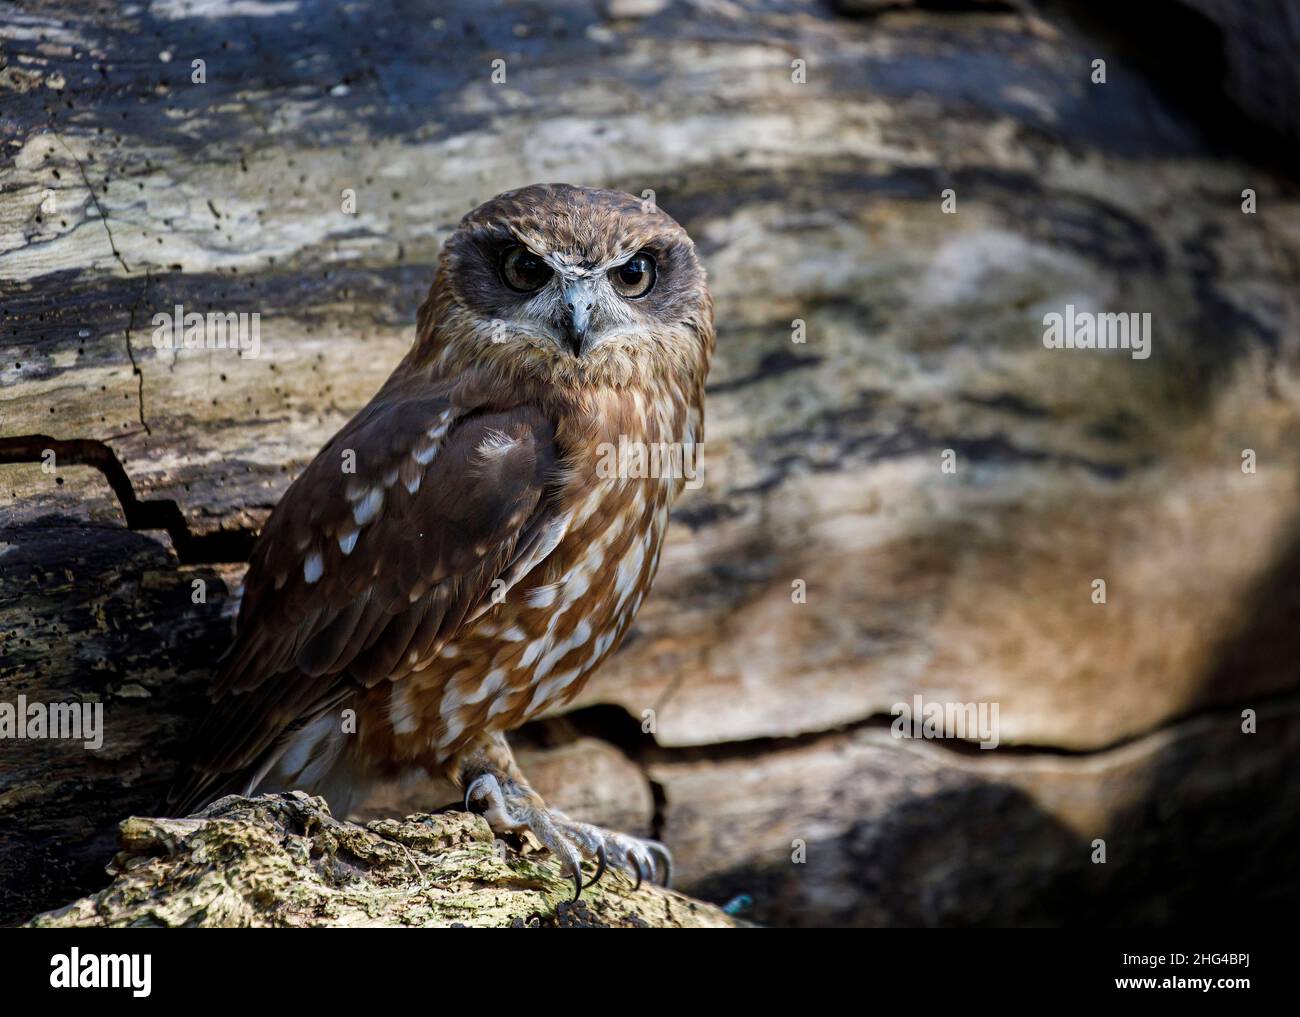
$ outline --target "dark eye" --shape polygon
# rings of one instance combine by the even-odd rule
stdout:
[[[544,285],[552,275],[552,270],[540,257],[523,247],[518,245],[508,248],[502,255],[500,272],[503,280],[511,289],[520,292],[532,292]]]
[[[656,263],[652,255],[642,250],[625,263],[610,270],[609,277],[615,289],[624,296],[630,298],[639,298],[649,293],[656,281]]]

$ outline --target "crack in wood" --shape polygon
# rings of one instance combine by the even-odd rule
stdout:
[[[81,161],[58,132],[51,128],[51,132],[75,164],[105,231],[112,254],[127,275],[134,274],[117,248],[106,213],[98,198]],[[147,297],[150,283],[150,273],[146,268],[143,292],[130,309],[125,335],[126,352],[137,381],[138,391],[138,417],[147,434],[152,434],[144,414],[144,379],[142,370],[136,360],[131,343],[131,339],[135,324],[136,311]]]
[[[246,528],[226,529],[199,535],[192,533],[177,503],[171,499],[142,500],[137,496],[130,478],[113,449],[102,441],[91,439],[57,439],[47,435],[34,434],[0,438],[0,464],[33,463],[44,462],[44,452],[51,451],[66,463],[94,467],[104,476],[120,504],[129,530],[165,530],[170,537],[178,559],[185,565],[243,562],[247,560],[256,536],[255,531]]]
[[[125,339],[126,351],[138,384],[138,416],[146,434],[151,436],[152,432],[145,418],[144,405],[144,379],[143,372],[136,360],[131,342],[132,333],[134,332],[136,312],[147,298],[151,279],[150,273],[146,269],[144,286],[140,296],[130,309]]]
[[[653,736],[642,733],[640,722],[621,706],[604,704],[580,709],[563,716],[581,735],[602,740],[617,748],[641,768],[649,782],[654,783],[648,768],[657,764],[692,762],[717,762],[749,758],[812,746],[822,741],[873,728],[888,731],[897,719],[891,714],[875,713],[845,724],[788,735],[742,738],[699,745],[662,745]],[[1119,751],[1153,737],[1211,719],[1240,718],[1241,710],[1287,709],[1300,706],[1300,697],[1291,691],[1256,697],[1249,701],[1207,704],[1169,717],[1139,731],[1094,746],[1078,747],[1040,743],[1003,743],[986,750],[976,741],[958,738],[899,738],[899,742],[924,741],[950,753],[978,758],[1029,757],[1095,758]]]

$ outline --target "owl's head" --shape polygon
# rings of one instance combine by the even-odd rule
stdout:
[[[466,215],[444,247],[438,274],[420,315],[419,340],[449,368],[493,362],[504,369],[539,380],[583,384],[625,385],[638,376],[669,374],[704,379],[713,343],[712,307],[703,270],[689,236],[671,217],[628,193],[559,184],[539,184],[501,194]]]

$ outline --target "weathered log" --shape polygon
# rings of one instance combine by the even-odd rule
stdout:
[[[34,927],[665,927],[731,927],[737,923],[719,909],[647,883],[636,888],[632,878],[610,871],[573,901],[573,886],[553,861],[523,854],[494,838],[485,820],[466,813],[416,815],[359,825],[334,819],[323,799],[296,793],[250,799],[230,796],[187,819],[128,818],[120,826],[121,849],[108,869],[114,880],[107,889],[31,920]]]
[[[246,546],[293,475],[380,383],[405,349],[439,243],[463,211],[500,189],[546,178],[654,192],[700,243],[717,303],[721,345],[710,392],[704,484],[676,512],[659,580],[627,645],[585,692],[576,713],[524,731],[527,764],[546,796],[584,818],[668,838],[688,890],[751,893],[759,920],[960,921],[951,897],[926,898],[942,858],[903,850],[954,851],[970,814],[1002,816],[1000,896],[982,902],[979,921],[1066,921],[1149,870],[1111,861],[1104,894],[1079,875],[1090,841],[1133,825],[1148,856],[1172,858],[1169,918],[1192,911],[1197,860],[1231,857],[1234,792],[1294,803],[1298,776],[1280,763],[1300,655],[1300,213],[1292,153],[1246,122],[1225,141],[1124,46],[1122,26],[1051,19],[1047,4],[972,4],[976,13],[908,9],[854,19],[802,3],[620,5],[594,20],[587,6],[240,4],[234,14],[175,0],[145,6],[20,4],[3,14],[0,105],[0,469],[0,699],[104,703],[104,748],[54,741],[0,741],[0,921],[16,922],[99,887],[120,819],[153,813],[197,714],[211,663],[225,643]],[[1296,66],[1280,69],[1261,5],[1196,3],[1221,30],[1231,98],[1289,137],[1268,96],[1289,94]],[[999,703],[1002,747],[988,754],[877,739],[894,703],[926,700]],[[1152,356],[1044,349],[1043,315],[1067,305],[1153,314]],[[260,355],[153,347],[153,317],[175,309],[260,314]],[[1300,814],[1265,810],[1238,886],[1244,900],[1268,893]],[[1162,740],[1195,780],[1183,806],[1216,833],[1205,846],[1162,824],[1161,806],[1177,789]],[[400,815],[450,801],[446,787],[386,788],[364,814]],[[874,875],[855,883],[855,843],[869,814]],[[1221,740],[1246,708],[1261,717],[1260,735]],[[1066,795],[1046,777],[1063,767],[1077,783]],[[809,846],[809,865],[791,868],[795,839]],[[1089,81],[1096,57],[1108,60],[1107,84]],[[507,83],[492,84],[492,60],[506,60]],[[1086,801],[1088,823],[1061,819]]]

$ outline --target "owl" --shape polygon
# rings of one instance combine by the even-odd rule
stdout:
[[[544,802],[519,771],[505,733],[573,698],[625,636],[657,572],[671,505],[684,486],[703,434],[704,387],[716,336],[704,269],[686,232],[666,214],[628,194],[552,183],[505,192],[466,215],[444,246],[430,291],[418,311],[416,341],[374,397],[327,443],[275,507],[252,552],[233,642],[212,685],[212,704],[195,741],[193,768],[175,784],[169,801],[183,814],[223,794],[303,788],[345,812],[373,781],[423,773],[449,777],[497,832],[528,830],[557,857],[581,894],[584,859],[593,861],[596,880],[611,865],[636,878],[668,882],[672,859],[663,845],[577,822]]]

